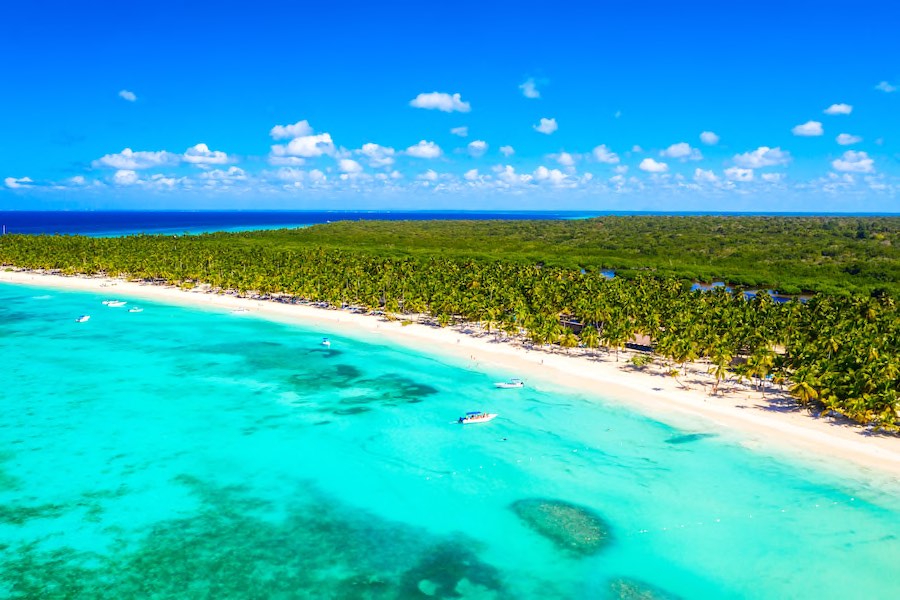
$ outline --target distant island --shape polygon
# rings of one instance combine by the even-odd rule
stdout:
[[[101,274],[189,287],[205,284],[212,290],[375,311],[400,319],[424,319],[440,326],[463,322],[478,323],[487,331],[556,347],[617,350],[636,344],[651,352],[634,357],[636,368],[649,361],[663,361],[676,379],[687,363],[704,360],[717,383],[732,377],[787,386],[798,403],[892,432],[900,423],[900,321],[895,300],[900,292],[900,217],[805,217],[611,216],[573,221],[343,221],[301,229],[175,236],[138,235],[114,238],[8,235],[0,237],[0,263],[7,266],[88,275]]]

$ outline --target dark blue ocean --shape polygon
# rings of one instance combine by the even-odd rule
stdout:
[[[149,234],[173,234],[303,227],[315,224],[345,220],[477,220],[574,219],[594,216],[600,213],[524,211],[258,211],[0,211],[0,225],[7,233],[28,234],[75,234],[97,236],[115,236],[144,233]]]
[[[23,234],[74,234],[94,236],[116,236],[134,234],[192,234],[219,231],[238,231],[302,227],[320,223],[345,220],[487,220],[576,219],[612,215],[726,215],[739,216],[764,215],[760,213],[663,212],[657,211],[0,211],[0,232]],[[812,213],[783,213],[782,216],[812,216]],[[843,216],[863,216],[844,214]]]

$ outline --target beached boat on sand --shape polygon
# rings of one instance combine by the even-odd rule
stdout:
[[[494,387],[502,389],[509,389],[520,388],[524,387],[524,381],[518,378],[514,378],[504,382],[498,382],[494,383]]]
[[[490,421],[497,417],[498,415],[494,413],[488,413],[481,411],[475,411],[473,412],[468,412],[464,417],[460,417],[457,422],[460,424],[482,423]]]

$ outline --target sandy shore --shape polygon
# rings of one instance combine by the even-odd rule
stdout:
[[[771,388],[764,395],[748,386],[731,381],[722,384],[719,396],[709,396],[712,378],[699,363],[679,382],[664,374],[664,368],[652,366],[639,372],[630,365],[628,352],[621,352],[617,363],[614,354],[601,351],[593,353],[535,350],[478,330],[464,330],[386,321],[382,318],[309,306],[273,302],[104,278],[69,277],[0,269],[0,282],[106,293],[111,297],[150,299],[168,303],[214,306],[232,310],[242,308],[267,317],[319,325],[351,335],[355,332],[384,336],[389,342],[428,348],[429,353],[448,354],[488,370],[500,370],[540,388],[565,387],[619,402],[663,421],[690,430],[723,432],[758,451],[799,458],[822,467],[847,473],[848,467],[863,480],[887,480],[900,485],[900,436],[877,435],[862,427],[811,416],[804,410],[795,408],[783,392]]]

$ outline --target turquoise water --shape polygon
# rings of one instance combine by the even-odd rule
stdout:
[[[3,384],[0,417],[0,597],[178,598],[890,598],[900,596],[900,496],[897,487],[861,476],[828,473],[744,448],[739,439],[701,428],[679,429],[597,399],[554,390],[535,382],[522,390],[494,390],[491,382],[527,373],[487,373],[465,362],[318,328],[303,328],[244,315],[134,301],[145,309],[141,314],[101,305],[102,295],[0,284],[0,372]],[[488,409],[501,415],[489,424],[459,426],[452,422],[465,411]],[[87,323],[73,322],[81,314],[92,315]]]

